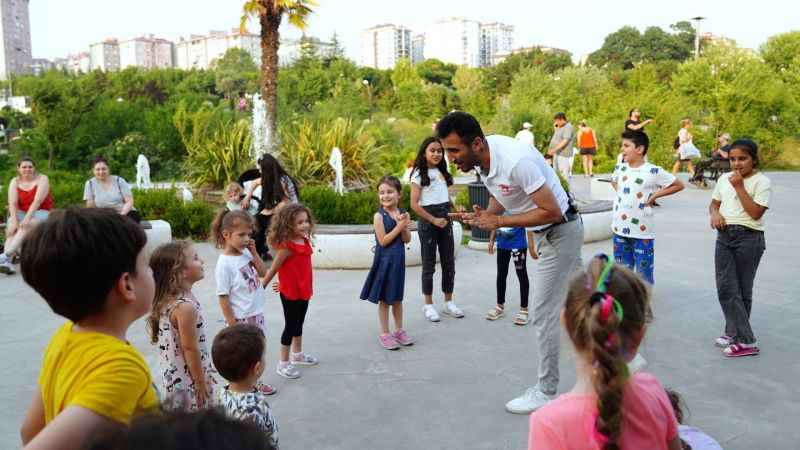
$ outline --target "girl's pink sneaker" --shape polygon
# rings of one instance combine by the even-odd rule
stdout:
[[[396,350],[399,348],[399,344],[393,334],[386,334],[378,337],[383,348],[390,350]]]
[[[407,333],[404,329],[397,329],[393,335],[397,343],[403,346],[409,346],[414,344],[413,340]]]

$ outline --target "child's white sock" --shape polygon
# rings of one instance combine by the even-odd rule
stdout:
[[[299,360],[303,358],[304,354],[303,352],[299,352],[299,353],[292,352],[291,355],[291,360]]]
[[[289,361],[279,361],[279,368],[283,369],[289,366]]]

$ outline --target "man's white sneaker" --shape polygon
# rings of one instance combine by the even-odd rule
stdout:
[[[516,414],[528,414],[540,408],[555,398],[556,396],[543,393],[537,386],[532,388],[528,388],[523,395],[508,402],[505,407],[508,412]]]
[[[433,305],[427,305],[427,304],[423,306],[423,311],[425,316],[429,321],[434,322],[438,322],[440,321],[440,317]]]
[[[445,306],[442,310],[443,313],[456,318],[463,318],[464,314],[462,310],[452,301],[446,301]]]

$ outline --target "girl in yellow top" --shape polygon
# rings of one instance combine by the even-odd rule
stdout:
[[[749,321],[752,305],[752,288],[757,269],[765,248],[764,229],[762,217],[768,208],[771,194],[770,180],[756,168],[759,162],[756,143],[750,140],[737,140],[731,146],[729,156],[732,171],[720,177],[716,185],[709,208],[711,227],[718,230],[715,254],[715,267],[718,298],[725,318],[725,333],[715,340],[718,347],[724,347],[723,353],[729,357],[755,355],[760,352]]]
[[[55,313],[68,319],[56,333],[47,347],[38,383],[21,429],[22,442],[26,449],[53,449],[68,450],[84,448],[88,439],[114,431],[130,423],[134,415],[157,407],[157,397],[151,385],[150,371],[139,352],[126,341],[126,334],[130,325],[148,312],[154,291],[153,277],[145,257],[146,236],[139,225],[109,209],[90,208],[55,211],[29,235],[22,250],[24,280],[44,298]]]

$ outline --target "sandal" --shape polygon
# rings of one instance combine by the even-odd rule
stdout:
[[[526,311],[520,310],[517,314],[514,321],[514,324],[522,326],[527,325],[530,321],[529,315],[528,311]]]
[[[488,320],[493,321],[498,319],[504,316],[504,309],[496,306],[496,307],[488,311],[486,318]]]

